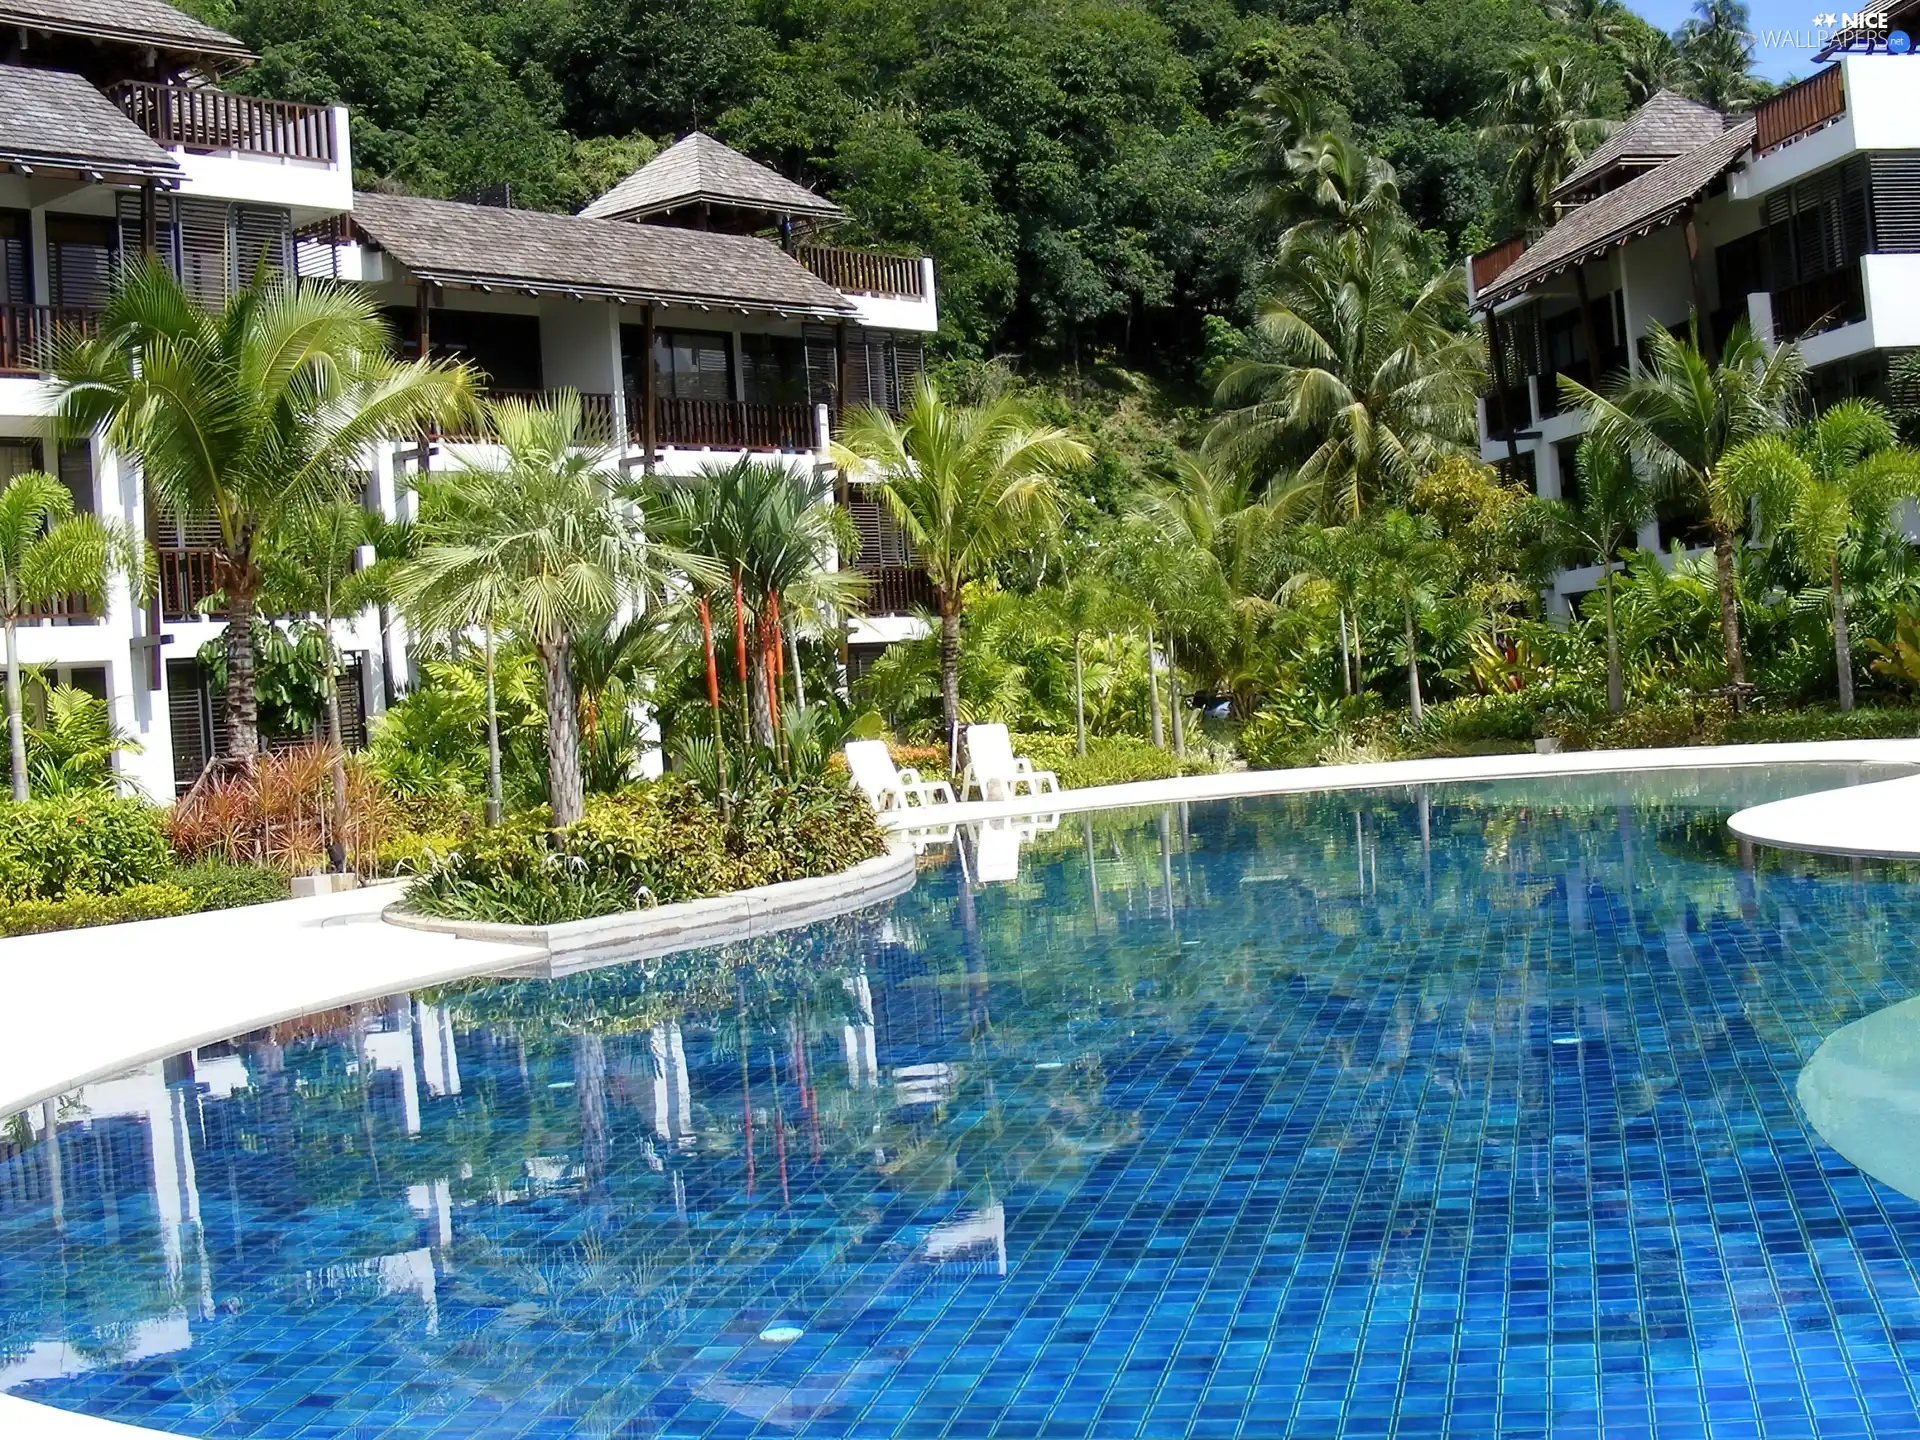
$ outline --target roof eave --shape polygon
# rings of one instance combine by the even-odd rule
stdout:
[[[858,312],[851,300],[834,306],[776,302],[689,292],[645,290],[603,284],[562,282],[507,275],[468,272],[412,265],[390,247],[384,246],[417,280],[430,284],[487,291],[494,290],[630,303],[668,305],[708,309],[733,309],[752,313],[839,318]],[[377,236],[368,235],[378,245]]]
[[[181,36],[163,37],[139,30],[107,25],[92,25],[61,21],[54,18],[21,14],[0,4],[0,24],[9,27],[149,47],[166,53],[211,58],[239,67],[254,64],[258,57],[238,40],[228,36],[216,41],[199,40]]]
[[[847,219],[845,212],[832,202],[823,200],[812,206],[783,204],[761,200],[710,194],[694,193],[689,195],[592,213],[583,211],[579,218],[619,221],[632,221],[670,213],[700,203],[735,209],[839,221]]]
[[[117,182],[140,184],[150,180],[176,185],[182,178],[180,168],[171,158],[164,157],[154,161],[141,161],[126,157],[111,159],[9,149],[0,146],[0,167],[22,173],[69,172],[97,183]]]

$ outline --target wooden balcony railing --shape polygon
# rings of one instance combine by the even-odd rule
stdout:
[[[1772,309],[1776,341],[1793,341],[1866,319],[1863,279],[1859,263],[1855,261],[1829,274],[1817,277],[1772,294]]]
[[[209,88],[130,81],[115,85],[110,94],[126,115],[158,144],[195,150],[222,151],[332,164],[338,156],[332,108],[229,93]]]
[[[1763,153],[1812,132],[1841,117],[1846,111],[1844,84],[1841,68],[1836,64],[1774,95],[1758,106],[1755,112],[1755,148]]]
[[[97,321],[99,311],[83,308],[12,304],[0,306],[0,373],[31,374],[43,373],[48,365],[52,341],[62,329],[90,330]]]
[[[1601,388],[1611,379],[1627,368],[1627,350],[1622,346],[1603,350],[1597,384],[1592,369],[1585,359],[1572,362],[1557,370],[1539,376],[1537,386],[1541,420],[1561,414],[1562,402],[1558,381],[1563,375],[1590,389]],[[1524,404],[1524,394],[1516,392],[1515,404]],[[1497,413],[1489,416],[1497,426]],[[1497,399],[1490,399],[1490,405],[1497,406]]]
[[[50,604],[28,608],[22,612],[22,619],[32,621],[44,620],[91,621],[100,618],[95,614],[86,596],[78,594],[71,594],[57,599]]]
[[[813,448],[814,408],[806,403],[773,404],[661,397],[655,399],[655,444],[665,447],[801,452]],[[630,442],[644,445],[644,403],[638,396],[628,395]]]
[[[208,616],[217,617],[224,615],[224,606],[219,606],[203,611],[199,603],[223,589],[217,578],[220,552],[212,547],[164,546],[157,549],[162,616],[166,622],[184,622]]]
[[[798,258],[807,269],[842,293],[925,299],[923,267],[920,258],[888,255],[844,248],[810,246],[799,249]]]
[[[1522,235],[1471,257],[1469,263],[1472,290],[1476,296],[1509,268],[1526,251],[1528,242]]]
[[[614,394],[602,392],[580,392],[583,436],[590,445],[612,447],[618,440]],[[491,428],[482,416],[469,421],[444,428],[438,438],[457,443],[481,443],[493,439]],[[554,392],[524,389],[489,388],[484,392],[487,399],[516,399],[537,403],[549,399]]]
[[[934,589],[923,566],[905,566],[857,567],[857,571],[867,582],[863,613],[875,616],[897,616],[935,609],[936,600]]]

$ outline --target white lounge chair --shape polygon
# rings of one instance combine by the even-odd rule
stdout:
[[[976,790],[985,800],[1010,800],[1018,798],[1023,785],[1028,796],[1055,793],[1060,789],[1055,772],[1035,770],[1028,759],[1013,755],[1009,732],[1004,724],[975,724],[967,727],[966,743],[969,762],[962,778],[961,794],[963,799]]]
[[[846,743],[844,753],[855,785],[864,792],[878,811],[899,811],[915,806],[922,808],[956,803],[950,783],[943,780],[925,780],[915,768],[897,769],[885,741],[865,740]]]

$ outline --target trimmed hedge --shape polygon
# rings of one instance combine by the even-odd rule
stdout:
[[[1195,754],[1183,758],[1142,738],[1127,736],[1089,737],[1087,755],[1078,756],[1072,735],[1024,734],[1012,737],[1015,753],[1029,758],[1036,769],[1054,771],[1063,788],[1074,789],[1177,777],[1181,775],[1214,773],[1218,767]]]
[[[162,880],[174,861],[163,831],[164,813],[143,802],[99,793],[0,804],[0,898],[52,900],[74,893],[98,898]]]
[[[31,898],[0,901],[0,934],[11,937],[181,915],[202,908],[191,891],[170,883],[137,884],[108,897],[75,891],[57,899]]]
[[[670,778],[611,797],[590,797],[583,820],[556,833],[527,816],[475,834],[427,866],[408,894],[408,905],[424,914],[494,923],[552,924],[733,892],[745,888],[832,873],[883,853],[886,844],[869,804],[860,793],[833,779],[768,786],[739,802],[726,820],[690,786]]]

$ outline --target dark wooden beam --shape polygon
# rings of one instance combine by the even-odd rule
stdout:
[[[651,474],[655,468],[657,451],[657,369],[655,353],[657,326],[656,308],[649,303],[644,310],[643,338],[644,354],[641,361],[641,437],[643,452],[643,465],[646,473]]]

